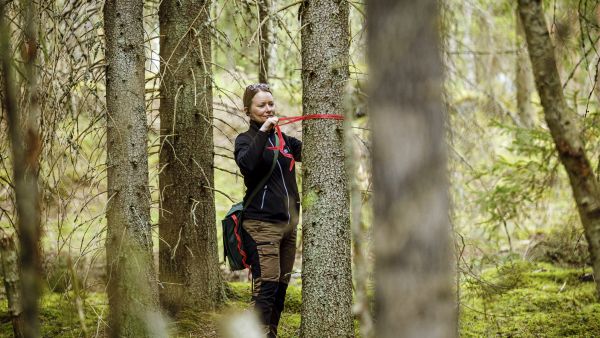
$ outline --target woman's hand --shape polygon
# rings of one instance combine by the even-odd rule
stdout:
[[[272,116],[267,119],[261,127],[260,130],[264,132],[266,132],[270,131],[273,127],[274,126],[278,124],[278,122],[279,118],[276,116]]]

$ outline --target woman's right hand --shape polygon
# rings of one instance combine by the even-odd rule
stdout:
[[[271,116],[273,117],[269,117],[263,124],[260,129],[261,131],[266,132],[270,131],[273,127],[274,126],[278,124],[278,122],[279,118],[276,116]]]

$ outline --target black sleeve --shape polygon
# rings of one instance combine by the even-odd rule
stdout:
[[[301,150],[302,152],[302,141],[290,136],[288,136],[288,140],[287,142],[290,148],[295,161],[300,162],[302,161]]]
[[[234,158],[242,173],[243,174],[249,174],[253,172],[261,160],[267,139],[267,133],[260,131],[258,131],[253,138],[244,133],[237,136],[235,143]]]

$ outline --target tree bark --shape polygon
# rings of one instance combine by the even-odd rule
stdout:
[[[344,159],[344,137],[343,123],[337,120],[320,119],[303,121],[303,134],[302,172],[303,210],[303,251],[301,337],[349,337],[354,335],[351,309],[352,297],[349,195]],[[300,13],[303,28],[301,34],[302,50],[303,114],[344,114],[343,99],[345,86],[349,76],[348,62],[349,58],[348,2],[331,0],[303,1]]]
[[[271,24],[269,19],[269,15],[271,11],[271,5],[269,0],[257,0],[258,10],[258,25],[259,29],[258,40],[258,82],[263,83],[269,83],[269,46],[270,44],[269,37],[271,29]]]
[[[533,128],[535,119],[533,106],[531,102],[531,97],[534,89],[533,86],[533,80],[530,69],[530,62],[527,53],[527,47],[522,23],[518,14],[518,10],[517,8],[516,23],[516,47],[517,52],[516,63],[516,73],[515,82],[517,106],[517,110],[522,126],[526,128]]]
[[[38,182],[39,155],[41,150],[41,144],[37,122],[39,109],[37,93],[37,73],[35,69],[37,50],[37,33],[35,21],[37,10],[32,1],[26,1],[25,6],[25,35],[21,47],[23,60],[25,64],[25,99],[27,110],[20,113],[18,109],[18,101],[11,61],[10,32],[5,17],[6,5],[0,6],[0,56],[2,60],[2,65],[4,85],[4,97],[9,131],[12,148],[13,182],[15,187],[20,247],[21,287],[23,318],[23,333],[25,337],[38,337],[40,334],[38,316],[38,301],[40,290],[40,256],[39,247],[40,225],[40,208]]]
[[[5,288],[8,305],[8,312],[11,318],[13,329],[14,338],[19,338],[24,337],[24,324],[22,312],[22,298],[21,294],[18,261],[18,255],[13,237],[4,233],[0,239],[0,251],[1,265],[3,276],[3,280]]]
[[[554,54],[554,48],[546,26],[541,2],[537,0],[519,0],[519,12],[525,31],[535,81],[544,111],[545,119],[549,128],[561,161],[567,172],[575,200],[588,244],[596,284],[597,296],[600,300],[600,187],[586,154],[577,116],[567,105],[564,96]]]
[[[270,62],[272,61],[270,56],[272,43],[273,43],[272,34],[273,30],[272,21],[270,18],[273,9],[272,4],[272,0],[260,0],[256,2],[258,7],[259,37],[259,70],[258,74],[260,83],[268,83],[271,72],[271,67]]]
[[[144,90],[144,71],[143,2],[139,0],[106,0],[104,7],[104,16],[106,43],[106,63],[107,145],[107,176],[108,202],[106,214],[107,218],[107,236],[106,241],[108,285],[107,291],[110,310],[109,317],[110,337],[146,337],[152,334],[148,328],[152,317],[157,311],[158,299],[156,274],[154,268],[152,252],[152,237],[150,225],[150,196],[148,184],[147,125],[146,121]]]
[[[224,293],[218,259],[215,216],[213,163],[211,42],[210,29],[210,0],[197,0],[182,2],[175,0],[166,0],[161,2],[159,13],[161,38],[160,43],[162,81],[160,110],[162,146],[160,156],[160,166],[162,170],[159,177],[161,195],[159,261],[161,287],[160,292],[161,303],[172,315],[186,307],[203,310],[213,310],[224,302]]]
[[[376,286],[375,299],[376,337],[451,337],[457,335],[453,283],[453,269],[448,204],[444,117],[441,95],[443,78],[438,39],[438,3],[434,0],[409,1],[405,0],[370,1],[367,5],[367,17],[377,20],[367,20],[367,45],[370,74],[369,110],[372,114],[373,146],[374,220],[375,227],[374,250],[376,256],[375,275]]]

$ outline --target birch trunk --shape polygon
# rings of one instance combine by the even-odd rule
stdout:
[[[211,50],[210,23],[210,1],[198,0],[181,2],[176,0],[163,0],[160,5],[159,14],[161,38],[160,43],[162,81],[160,110],[162,143],[160,157],[161,172],[159,178],[161,195],[159,257],[160,279],[161,283],[160,298],[162,304],[172,315],[189,306],[199,310],[213,310],[224,302],[224,294],[218,259],[215,216],[213,162]]]
[[[326,119],[304,120],[303,127],[302,181],[303,205],[303,254],[301,332],[301,337],[349,337],[354,335],[351,307],[352,299],[350,224],[348,180],[345,169],[344,152],[344,130],[342,121]],[[349,41],[348,22],[349,6],[347,1],[319,0],[303,2],[300,12],[301,21],[303,28],[301,34],[302,50],[303,114],[344,114],[343,99],[345,86],[348,79]]]
[[[376,256],[375,275],[376,286],[375,299],[376,337],[451,337],[457,335],[453,284],[453,270],[448,207],[444,117],[441,95],[442,85],[442,69],[438,43],[438,3],[434,0],[409,1],[381,0],[367,3],[367,17],[378,20],[368,20],[368,56],[370,68],[370,111],[372,115],[373,147],[374,219],[375,233],[374,251]]]
[[[110,337],[147,337],[151,335],[148,326],[157,310],[158,300],[156,275],[153,264],[148,179],[147,128],[144,93],[144,42],[142,22],[143,16],[143,2],[139,0],[106,0],[104,7],[104,16],[106,43],[106,63],[107,145],[107,186],[108,190],[106,251],[107,261],[109,316]]]
[[[597,296],[600,300],[600,187],[586,154],[577,116],[567,105],[564,96],[554,54],[554,48],[546,26],[541,2],[537,0],[519,0],[519,12],[525,31],[535,81],[544,111],[545,119],[549,128],[561,161],[567,171],[575,200],[588,244],[596,284]]]

